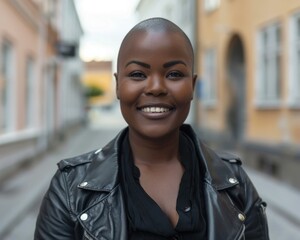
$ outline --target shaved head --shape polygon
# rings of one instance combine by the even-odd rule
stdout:
[[[122,50],[128,41],[130,41],[134,35],[138,33],[155,32],[173,33],[177,33],[181,35],[185,40],[186,44],[190,51],[193,62],[194,64],[194,54],[192,45],[190,40],[183,30],[175,24],[167,19],[156,17],[157,18],[152,18],[142,21],[136,25],[127,33],[122,42],[119,51],[117,63],[117,69],[119,69],[119,65],[120,57]]]

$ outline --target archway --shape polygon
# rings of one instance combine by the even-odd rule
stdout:
[[[244,135],[246,118],[246,84],[245,63],[245,59],[243,43],[239,35],[235,34],[231,38],[228,45],[227,56],[227,67],[227,79],[226,83],[228,92],[228,102],[226,108],[226,120],[228,131],[232,140],[235,142],[239,142],[243,139]]]

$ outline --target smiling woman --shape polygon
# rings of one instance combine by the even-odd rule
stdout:
[[[194,58],[191,43],[182,30],[172,22],[161,18],[150,18],[136,25],[125,37],[119,50],[117,71],[115,77],[117,82],[116,91],[123,116],[128,124],[113,140],[101,149],[72,158],[60,161],[58,170],[45,196],[36,225],[35,239],[77,239],[148,240],[171,239],[231,240],[235,239],[258,240],[269,240],[264,203],[241,166],[239,157],[226,153],[218,154],[202,143],[189,125],[183,124],[188,114],[193,97],[196,75],[193,70]]]
[[[117,96],[120,100],[121,110],[125,119],[132,130],[129,132],[130,138],[134,138],[139,142],[143,142],[144,137],[150,136],[160,138],[172,134],[174,138],[178,138],[178,134],[177,130],[187,117],[193,96],[194,84],[197,76],[193,74],[193,57],[191,45],[183,33],[174,30],[172,25],[162,22],[158,29],[149,26],[144,22],[145,28],[140,25],[129,32],[122,44],[119,52],[117,72],[115,76],[117,80]],[[156,112],[156,108],[160,109],[162,108],[168,110],[158,113]],[[154,22],[153,26],[158,26]],[[161,121],[151,121],[155,119]]]

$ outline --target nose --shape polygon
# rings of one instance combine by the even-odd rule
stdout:
[[[159,96],[168,94],[167,93],[167,89],[166,85],[165,80],[163,77],[155,75],[155,76],[150,77],[147,79],[147,83],[145,89],[145,94],[148,95]]]

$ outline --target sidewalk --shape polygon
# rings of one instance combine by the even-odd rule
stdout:
[[[107,141],[115,136],[119,130],[116,126],[113,128],[104,128],[94,129],[88,128],[82,129],[72,136],[59,147],[53,151],[46,154],[32,165],[28,167],[9,180],[4,182],[0,186],[0,239],[16,225],[35,205],[40,204],[40,202],[37,202],[47,189],[51,178],[57,169],[56,163],[61,159],[74,156],[86,152],[101,148]]]

